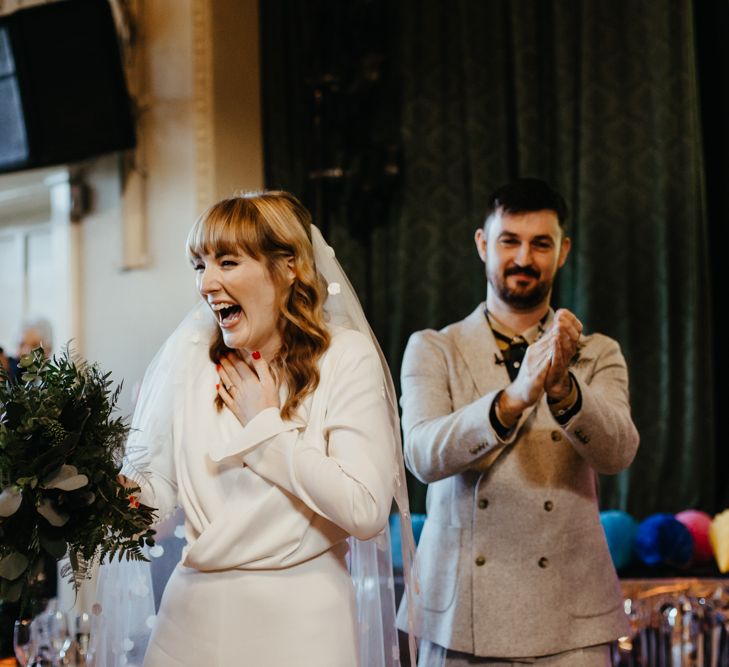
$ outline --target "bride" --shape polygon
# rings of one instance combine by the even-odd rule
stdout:
[[[144,661],[145,667],[228,665],[342,667],[398,664],[396,648],[387,522],[394,495],[402,511],[406,549],[412,549],[394,392],[389,372],[349,284],[304,207],[288,192],[245,194],[216,203],[197,220],[188,237],[187,250],[202,301],[164,345],[145,375],[122,472],[129,485],[140,486],[140,501],[158,509],[161,520],[179,505],[184,509],[186,548],[166,587]]]

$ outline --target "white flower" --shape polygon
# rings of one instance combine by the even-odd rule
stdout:
[[[328,284],[327,290],[330,295],[336,295],[340,294],[341,290],[341,285],[337,282],[333,282]]]

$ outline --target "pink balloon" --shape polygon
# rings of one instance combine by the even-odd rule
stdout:
[[[704,512],[698,510],[688,509],[676,514],[674,518],[684,525],[690,532],[694,542],[694,552],[693,556],[694,562],[707,562],[713,559],[713,550],[709,538],[709,527],[712,520],[710,516]]]

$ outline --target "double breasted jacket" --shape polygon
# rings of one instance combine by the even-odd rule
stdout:
[[[429,330],[414,333],[408,344],[402,364],[402,419],[407,467],[421,480],[428,483],[427,517],[418,549],[422,604],[422,637],[447,648],[488,657],[521,657],[545,655],[614,640],[628,631],[622,596],[599,519],[597,473],[617,473],[631,463],[640,440],[630,415],[627,368],[617,342],[600,334],[585,336],[570,369],[580,389],[581,408],[563,427],[554,418],[544,396],[535,406],[526,410],[506,440],[501,440],[490,424],[489,414],[494,397],[511,382],[481,305],[464,320],[439,331]]]

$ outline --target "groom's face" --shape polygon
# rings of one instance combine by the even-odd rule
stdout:
[[[481,258],[485,263],[489,286],[503,302],[516,310],[530,310],[548,302],[556,273],[566,260],[570,245],[569,239],[565,237],[556,213],[550,210],[518,213],[508,213],[498,210],[486,222],[484,228],[476,231],[476,244]]]

